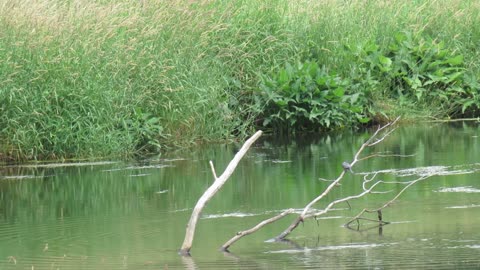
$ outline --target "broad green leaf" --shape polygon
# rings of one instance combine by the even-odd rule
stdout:
[[[323,76],[321,76],[317,78],[316,77],[316,81],[317,85],[321,86],[325,86],[326,84],[327,78]]]
[[[291,64],[290,63],[286,63],[285,70],[289,78],[292,78],[294,73],[294,70]]]
[[[280,100],[276,100],[275,102],[278,106],[282,107],[287,105],[289,103],[284,100],[278,99]]]
[[[452,86],[454,87],[449,87],[448,90],[453,91],[459,93],[466,93],[466,92],[462,87],[458,87]]]
[[[284,69],[280,70],[280,71],[278,75],[278,83],[281,85],[287,83],[289,81],[289,77],[287,71]]]
[[[264,126],[266,126],[270,124],[271,120],[271,118],[267,117],[269,118],[265,118],[262,124]]]
[[[345,92],[345,90],[343,88],[339,87],[340,88],[335,88],[337,89],[333,90],[334,95],[338,97],[343,97]]]
[[[423,95],[424,89],[420,88],[415,92],[415,96],[417,97],[417,100],[421,100],[421,99]]]
[[[392,60],[389,58],[382,55],[378,55],[380,56],[378,58],[380,63],[385,67],[390,67],[392,63]]]
[[[330,122],[329,118],[326,118],[325,121],[326,127],[329,127],[330,126]]]
[[[349,108],[350,110],[351,111],[357,113],[363,112],[362,111],[362,107],[360,106],[353,106]]]
[[[475,101],[474,100],[470,100],[466,102],[465,102],[462,107],[462,114],[465,113],[466,109],[467,109],[472,105],[473,105]]]
[[[399,32],[394,35],[394,36],[397,43],[401,43],[405,41],[406,39],[407,41],[407,35],[403,32]]]
[[[461,77],[463,76],[464,72],[455,72],[455,73],[448,75],[447,76],[447,81],[446,79],[445,83],[450,83],[456,81]]]
[[[358,118],[359,122],[364,124],[369,122],[370,120],[370,118],[366,117],[360,117],[362,118]]]
[[[462,64],[463,62],[463,55],[457,55],[457,56],[447,59],[446,62],[447,63],[451,65],[457,66]]]
[[[317,63],[313,62],[311,62],[309,66],[309,67],[308,71],[310,76],[313,78],[315,78],[317,74],[318,70],[318,68],[319,68]]]
[[[365,45],[364,50],[364,51],[368,53],[369,52],[374,52],[378,51],[378,45],[372,42],[369,42],[369,43]]]
[[[350,100],[352,104],[356,103],[360,95],[360,93],[354,93],[356,94],[352,94],[350,97]]]

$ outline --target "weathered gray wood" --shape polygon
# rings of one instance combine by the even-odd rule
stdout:
[[[269,219],[265,220],[261,222],[255,226],[247,230],[238,232],[237,231],[236,235],[226,242],[220,249],[222,251],[228,251],[228,248],[234,243],[240,239],[245,236],[253,233],[257,231],[266,225],[267,225],[276,221],[293,212],[295,210],[293,209],[288,209],[286,210],[280,214]]]
[[[300,215],[294,220],[292,224],[279,235],[275,238],[278,240],[283,240],[287,236],[306,218],[308,213],[314,204],[318,202],[328,194],[329,194],[331,190],[339,185],[339,183],[343,178],[346,172],[344,169],[340,174],[322,193],[307,204]],[[393,128],[387,131],[381,136],[377,137],[381,132],[394,125],[400,118],[398,116],[394,121],[387,124],[378,128],[374,133],[368,140],[364,142],[356,153],[352,162],[349,163],[350,167],[352,167],[359,161],[359,157],[365,148],[378,144],[391,134],[395,128]],[[365,192],[360,195],[363,196],[369,192]],[[338,201],[344,201],[343,199]],[[327,211],[330,208],[326,208]],[[315,214],[311,216],[316,216]],[[329,204],[334,205],[335,204]]]
[[[257,131],[254,135],[247,140],[242,147],[228,165],[224,172],[221,176],[217,178],[212,161],[210,164],[215,179],[214,183],[210,186],[200,198],[195,206],[190,219],[187,225],[185,238],[181,248],[179,254],[186,256],[190,255],[190,251],[192,246],[196,225],[201,212],[206,204],[216,193],[224,184],[228,179],[231,175],[237,166],[239,162],[243,157],[249,149],[254,142],[262,135],[262,131]]]

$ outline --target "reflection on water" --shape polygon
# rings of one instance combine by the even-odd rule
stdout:
[[[367,132],[328,134],[290,139],[263,137],[241,162],[231,179],[208,204],[198,224],[191,258],[179,257],[177,252],[183,240],[186,224],[197,200],[213,180],[208,161],[213,160],[218,174],[223,170],[234,155],[238,145],[214,145],[190,151],[170,153],[166,156],[134,162],[98,162],[75,164],[54,164],[11,166],[0,167],[0,269],[303,269],[349,269],[480,268],[480,216],[477,211],[480,206],[478,174],[480,155],[479,127],[473,124],[410,126],[402,127],[383,143],[376,146],[375,152],[396,154],[398,156],[369,159],[355,165],[355,175],[348,174],[340,186],[326,198],[330,200],[358,193],[362,189],[358,184],[366,173],[382,171],[387,180],[412,177],[435,172],[436,176],[415,185],[382,213],[389,225],[380,227],[368,222],[358,231],[346,229],[342,225],[364,208],[376,208],[392,197],[394,193],[373,194],[345,205],[340,204],[332,211],[317,220],[307,220],[292,233],[287,242],[267,242],[286,228],[295,217],[287,217],[241,240],[231,247],[233,253],[221,253],[217,249],[237,232],[248,228],[289,208],[295,208],[297,213],[323,190],[342,171],[341,162],[350,160],[357,149],[368,136]],[[314,206],[320,208],[326,205],[326,201]],[[401,190],[403,184],[392,189]]]

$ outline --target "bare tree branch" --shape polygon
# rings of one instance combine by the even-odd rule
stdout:
[[[410,157],[414,155],[405,155],[376,153],[360,158],[360,156],[367,147],[371,147],[376,145],[383,141],[396,129],[395,125],[399,118],[396,118],[394,121],[378,128],[359,148],[355,154],[351,163],[346,162],[342,163],[343,170],[337,178],[333,180],[319,178],[320,181],[330,182],[326,189],[318,196],[308,203],[289,226],[279,235],[274,239],[278,241],[286,241],[286,237],[301,223],[308,218],[316,218],[333,210],[334,206],[340,203],[347,203],[351,209],[349,201],[363,197],[369,194],[382,194],[394,192],[394,189],[385,191],[379,188],[380,186],[405,185],[400,191],[397,191],[393,197],[378,208],[372,209],[365,208],[347,222],[344,226],[353,230],[360,231],[360,221],[368,221],[378,223],[374,228],[378,228],[380,235],[383,231],[383,225],[390,223],[384,220],[382,210],[394,203],[405,191],[418,182],[436,175],[444,175],[466,173],[472,172],[458,169],[451,171],[446,171],[446,166],[432,166],[436,169],[434,171],[429,167],[412,169],[398,170],[386,170],[363,173],[363,181],[361,181],[362,191],[357,194],[348,196],[331,201],[323,209],[317,210],[312,210],[313,205],[323,199],[332,191],[334,187],[338,186],[347,172],[352,172],[351,169],[357,162],[375,157]],[[222,246],[221,250],[227,251],[230,246],[244,236],[254,233],[266,225],[276,221],[289,214],[293,213],[293,209],[288,209],[280,214],[271,218],[265,220],[250,229],[239,232]],[[377,178],[383,174],[392,174],[397,177],[405,177],[415,175],[419,177],[409,181],[385,181]],[[377,212],[377,219],[364,217],[364,214]],[[357,223],[357,229],[351,228],[352,223]]]
[[[398,199],[400,195],[404,192],[410,187],[418,182],[426,179],[432,176],[437,175],[433,173],[430,175],[422,176],[414,180],[406,182],[400,182],[396,181],[388,182],[381,181],[382,183],[389,184],[405,184],[406,186],[402,189],[390,200],[385,203],[381,206],[375,209],[364,209],[354,217],[343,226],[350,227],[351,223],[356,222],[359,224],[359,220],[372,220],[362,217],[363,214],[368,213],[378,212],[382,210],[390,205],[396,200]],[[389,222],[382,221],[384,220],[379,219],[378,222],[382,224],[386,224]]]
[[[358,161],[362,161],[368,159],[376,157],[412,157],[416,155],[412,154],[408,155],[394,154],[385,154],[378,153],[374,154],[360,158],[359,157]]]
[[[258,224],[250,229],[243,231],[237,232],[235,236],[229,240],[222,246],[220,250],[223,251],[228,251],[228,248],[234,243],[240,239],[245,236],[253,233],[257,231],[266,225],[267,225],[276,221],[284,217],[289,214],[294,212],[294,209],[287,209],[287,210],[278,215],[271,218],[263,221]]]
[[[277,241],[283,239],[288,235],[306,218],[307,214],[311,207],[326,196],[335,187],[339,185],[339,183],[343,178],[347,170],[343,170],[340,174],[325,190],[325,191],[309,203],[306,206],[302,212],[289,227],[276,237]],[[395,128],[388,130],[388,128],[393,126],[401,118],[397,117],[393,122],[388,123],[385,125],[377,128],[373,135],[362,144],[359,149],[354,156],[353,162],[349,163],[351,169],[359,160],[359,157],[366,147],[369,147],[377,144],[385,139]],[[378,136],[381,132],[386,130],[387,131],[381,135],[383,136],[379,137]],[[362,192],[360,196],[363,196],[369,192]],[[342,201],[347,201],[349,200],[339,199]]]
[[[228,165],[224,172],[221,176],[217,178],[215,172],[212,162],[210,163],[215,180],[214,182],[205,192],[200,198],[195,206],[190,219],[187,225],[185,238],[179,253],[184,256],[188,256],[190,254],[190,250],[192,246],[193,239],[197,221],[201,212],[206,204],[216,193],[224,184],[228,179],[231,175],[237,166],[240,161],[254,142],[262,135],[262,131],[257,131],[254,135],[247,140],[242,147]]]
[[[367,194],[371,192],[374,187],[379,184],[383,182],[382,181],[378,181],[368,189],[356,195],[348,196],[331,202],[322,210],[318,211],[313,214],[307,215],[304,216],[304,220],[305,219],[313,217],[317,217],[321,215],[325,214],[335,205],[339,203],[345,202],[362,197]]]

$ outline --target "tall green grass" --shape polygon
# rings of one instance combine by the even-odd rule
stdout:
[[[168,145],[182,145],[201,140],[224,140],[247,134],[254,128],[256,117],[252,93],[258,87],[261,75],[273,72],[286,63],[314,59],[327,68],[348,76],[358,63],[345,48],[363,45],[372,41],[388,46],[393,40],[392,33],[405,30],[417,34],[426,34],[446,42],[447,47],[464,55],[467,67],[474,73],[479,73],[480,3],[474,0],[452,1],[447,5],[442,1],[361,1],[265,0],[213,1],[145,0],[141,1],[33,0],[3,0],[0,6],[0,157],[18,160],[56,158],[110,157],[157,151]]]

